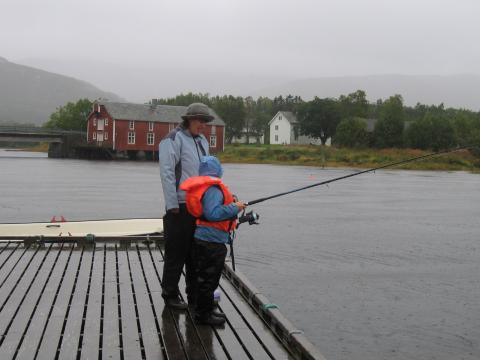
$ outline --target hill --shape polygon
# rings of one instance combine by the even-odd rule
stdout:
[[[366,91],[369,101],[375,101],[379,99],[384,99],[396,94],[402,95],[406,105],[413,106],[417,103],[436,105],[443,103],[447,107],[465,108],[475,111],[480,111],[480,75],[450,75],[446,76],[428,75],[382,75],[360,76],[327,77],[297,80],[283,83],[275,86],[262,88],[254,92],[254,96],[274,96],[291,94],[300,96],[305,100],[309,100],[316,96],[321,97],[337,97],[343,94],[351,93],[359,89]]]
[[[86,82],[69,77],[13,63],[0,57],[0,123],[26,123],[38,125],[43,124],[56,109],[70,101],[74,102],[82,98],[93,100],[99,98],[105,98],[114,101],[123,101],[117,95],[103,91]]]
[[[234,67],[229,72],[213,69],[197,68],[193,63],[183,66],[173,67],[160,64],[152,64],[147,61],[143,65],[121,64],[96,60],[77,59],[73,60],[37,58],[22,58],[16,62],[29,66],[91,82],[102,88],[109,89],[130,101],[138,103],[142,103],[155,98],[166,98],[189,92],[198,93],[208,93],[212,95],[219,95],[230,94],[240,96],[248,96],[253,89],[262,88],[285,82],[294,78],[244,73]]]
[[[459,75],[378,75],[356,76],[316,77],[296,79],[291,75],[279,74],[275,76],[255,73],[242,73],[239,69],[233,68],[227,73],[213,69],[200,69],[188,67],[166,68],[160,65],[148,65],[140,66],[105,63],[98,60],[52,60],[37,58],[17,60],[23,64],[48,71],[85,80],[109,89],[131,101],[142,103],[153,98],[173,97],[181,93],[194,92],[208,93],[212,95],[230,94],[240,96],[267,96],[271,98],[281,95],[299,95],[305,100],[311,100],[314,96],[325,97],[336,97],[361,89],[366,91],[369,101],[373,102],[379,99],[385,99],[395,94],[402,94],[406,105],[413,106],[418,102],[429,105],[437,105],[443,102],[448,107],[466,108],[475,111],[480,111],[480,75]]]

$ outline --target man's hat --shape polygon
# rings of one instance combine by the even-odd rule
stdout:
[[[186,115],[181,116],[183,120],[194,119],[199,119],[209,123],[211,121],[215,118],[210,113],[208,106],[202,103],[193,103],[188,106],[186,113],[184,114]]]

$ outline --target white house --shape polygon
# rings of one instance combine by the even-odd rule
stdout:
[[[313,138],[309,136],[301,135],[300,134],[298,122],[296,116],[292,112],[284,111],[279,111],[272,119],[269,123],[270,131],[270,144],[306,144],[321,145],[320,139]],[[326,145],[331,145],[331,139],[329,138],[326,143]]]

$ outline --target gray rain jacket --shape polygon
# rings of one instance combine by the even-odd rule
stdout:
[[[179,189],[179,185],[188,178],[194,176],[198,176],[200,161],[203,156],[209,155],[209,145],[205,137],[201,135],[194,137],[183,127],[179,126],[174,129],[160,142],[159,149],[159,153],[160,173],[165,202],[165,207],[167,211],[173,208],[178,208],[180,203],[185,203],[185,192]]]

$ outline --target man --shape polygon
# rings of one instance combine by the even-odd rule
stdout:
[[[185,192],[178,188],[180,183],[193,176],[198,176],[199,167],[202,157],[208,156],[209,145],[206,139],[202,134],[207,122],[212,121],[214,117],[210,114],[209,108],[205,104],[199,103],[194,103],[188,106],[186,114],[182,116],[183,122],[173,130],[160,142],[159,149],[160,174],[164,194],[166,213],[164,217],[165,254],[162,281],[162,295],[166,305],[172,308],[182,310],[187,309],[187,305],[180,297],[178,285],[182,270],[185,264],[186,276],[186,290],[188,303],[195,304],[195,265],[193,255],[193,236],[195,229],[195,218],[187,212],[185,202]]]

